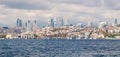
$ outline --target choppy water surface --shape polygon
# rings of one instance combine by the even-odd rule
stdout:
[[[120,57],[120,40],[49,40],[33,39],[15,39],[9,40],[5,39],[7,40],[0,40],[0,57]]]

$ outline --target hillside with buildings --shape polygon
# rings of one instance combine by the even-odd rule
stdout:
[[[52,17],[48,23],[48,25],[41,28],[40,29],[37,25],[37,21],[36,20],[32,21],[28,20],[23,26],[23,24],[22,20],[18,18],[16,22],[17,23],[15,27],[1,27],[0,30],[0,38],[3,39],[3,38],[6,39],[10,39],[17,38],[22,39],[20,38],[27,39],[37,39],[35,38],[42,39],[57,39],[55,38],[60,39],[58,38],[63,39],[120,39],[120,24],[117,24],[117,20],[115,18],[115,23],[112,25],[107,24],[107,22],[103,21],[98,23],[98,26],[92,26],[94,25],[90,22],[89,21],[88,25],[85,25],[81,23],[70,25],[71,24],[66,24],[64,23],[64,19],[61,17],[59,17],[55,19],[53,18]]]

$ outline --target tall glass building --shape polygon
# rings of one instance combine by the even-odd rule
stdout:
[[[18,18],[17,21],[17,27],[22,27],[22,20]]]
[[[58,17],[56,20],[57,26],[64,26],[64,22],[63,17]]]
[[[115,19],[115,24],[117,24],[117,19]]]
[[[49,22],[49,26],[52,27],[54,27],[54,18],[51,18]]]

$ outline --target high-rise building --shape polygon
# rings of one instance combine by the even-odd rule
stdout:
[[[117,24],[117,19],[115,19],[115,24]]]
[[[17,21],[17,27],[22,27],[22,20],[18,18]]]
[[[66,19],[65,18],[64,25],[69,25],[69,21],[70,20]]]
[[[57,27],[57,19],[54,19],[54,27]]]
[[[27,27],[26,27],[28,31],[32,31],[32,27],[31,22],[29,19],[26,23]]]
[[[63,17],[60,17],[56,18],[57,27],[58,26],[64,26],[64,22]]]
[[[83,27],[83,23],[77,23],[76,26],[79,27]]]
[[[28,20],[28,23],[30,23],[30,20]]]
[[[87,28],[88,27],[92,27],[92,22],[88,22]]]
[[[28,27],[28,23],[26,21],[25,25],[26,29]]]
[[[37,28],[37,21],[35,19],[33,25],[33,30],[36,30]]]
[[[54,27],[54,18],[52,18],[54,17],[50,18],[49,25],[50,27]]]
[[[37,22],[35,19],[34,21],[35,25]]]

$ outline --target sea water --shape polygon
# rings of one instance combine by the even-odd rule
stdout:
[[[120,40],[75,40],[59,39],[3,39],[1,40],[0,41],[0,57],[120,57]]]

